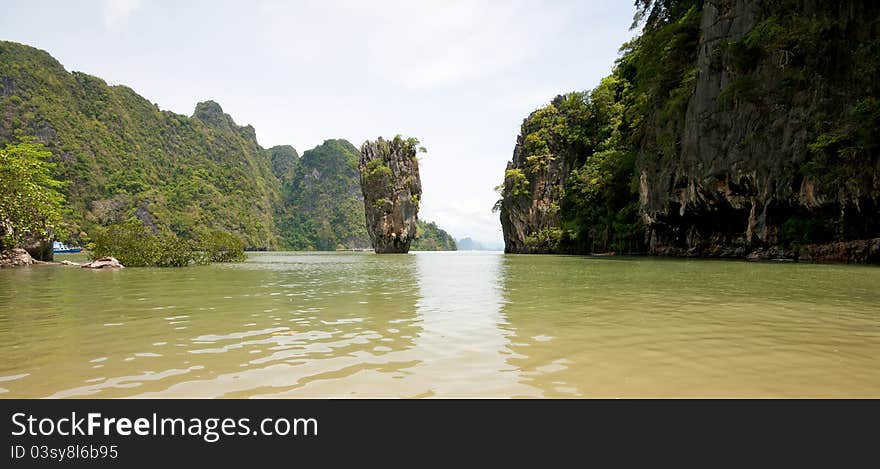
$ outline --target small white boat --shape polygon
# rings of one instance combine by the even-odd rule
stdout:
[[[53,253],[57,254],[60,253],[77,253],[82,251],[82,247],[72,247],[68,246],[63,243],[54,240],[53,245]]]

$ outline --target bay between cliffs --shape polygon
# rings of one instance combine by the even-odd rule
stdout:
[[[246,263],[171,269],[144,268],[94,272],[60,265],[0,270],[0,397],[779,397],[880,397],[880,269],[862,266],[699,261],[676,259],[509,255],[481,252],[428,252],[381,256],[368,253],[268,253],[251,253]]]

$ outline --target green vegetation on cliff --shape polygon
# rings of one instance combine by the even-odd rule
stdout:
[[[253,126],[240,126],[214,101],[199,102],[191,118],[162,110],[125,86],[109,86],[102,79],[79,72],[69,72],[46,52],[18,43],[0,41],[0,146],[35,140],[45,146],[45,153],[24,143],[3,154],[4,158],[24,155],[23,150],[33,149],[28,176],[39,179],[35,185],[58,191],[59,197],[44,191],[41,198],[19,187],[29,179],[15,172],[21,167],[10,162],[3,175],[12,182],[2,185],[9,197],[26,197],[36,206],[6,204],[4,218],[19,217],[10,210],[32,211],[32,221],[16,220],[17,232],[5,230],[2,236],[20,238],[23,234],[52,237],[77,244],[85,244],[105,227],[137,218],[156,236],[172,234],[191,243],[209,238],[220,232],[232,234],[250,248],[317,250],[369,247],[358,170],[359,150],[345,140],[329,140],[300,156],[289,144],[264,149],[258,145]],[[64,210],[47,208],[64,198]],[[37,168],[35,161],[46,161]],[[49,184],[54,179],[64,184]],[[415,147],[419,141],[407,141]]]
[[[264,153],[271,163],[273,174],[283,183],[289,183],[294,175],[294,171],[300,158],[296,149],[289,145],[279,145],[264,150]]]
[[[742,257],[757,249],[792,249],[786,256],[797,256],[798,245],[880,237],[880,88],[880,38],[874,21],[880,8],[850,0],[839,6],[793,0],[765,1],[637,0],[636,22],[642,33],[624,46],[612,74],[591,92],[562,94],[524,120],[513,159],[506,169],[499,204],[508,252],[650,252],[662,254]]]
[[[545,109],[537,111],[524,123],[524,130],[534,136],[533,126],[553,129],[553,152],[567,160],[571,169],[566,173],[563,191],[558,203],[559,223],[557,227],[542,229],[526,238],[526,244],[540,244],[555,252],[637,252],[644,238],[644,229],[639,216],[639,197],[635,166],[639,146],[647,139],[648,127],[657,133],[656,139],[668,146],[677,123],[683,120],[683,107],[693,75],[692,63],[698,36],[698,16],[695,2],[660,2],[655,6],[645,3],[639,15],[646,18],[643,34],[622,47],[623,54],[612,74],[590,93],[572,93],[558,97]],[[554,113],[567,118],[548,122],[534,118],[547,113],[547,109],[559,109]],[[524,151],[532,153],[527,145]]]
[[[359,156],[359,150],[346,140],[327,140],[323,144],[305,152],[287,171],[279,175],[284,182],[282,188],[283,206],[278,217],[283,247],[296,250],[324,250],[369,248],[370,241],[364,225],[364,210],[357,165]]]
[[[213,228],[235,233],[251,247],[276,247],[278,237],[272,213],[279,200],[278,184],[273,175],[270,163],[261,152],[252,127],[240,127],[213,102],[199,103],[193,118],[163,111],[125,86],[108,86],[102,79],[79,72],[69,73],[46,52],[11,42],[0,42],[0,144],[14,143],[22,138],[34,136],[51,151],[55,178],[69,182],[63,189],[69,208],[65,215],[65,223],[73,241],[83,242],[86,234],[98,226],[119,222],[135,216],[153,228],[167,228],[183,237],[195,238]]]
[[[456,251],[457,247],[455,239],[448,233],[440,228],[433,222],[427,222],[423,220],[418,220],[417,225],[417,234],[415,239],[410,247],[411,251]]]
[[[392,140],[386,140],[381,137],[374,141],[366,141],[361,146],[358,165],[367,233],[376,253],[407,253],[418,234],[418,212],[422,193],[417,154],[426,151],[417,138],[405,138],[398,134]]]
[[[623,54],[612,75],[606,78],[590,94],[586,101],[589,110],[587,122],[581,122],[580,143],[561,203],[562,219],[558,250],[578,252],[639,252],[644,241],[644,226],[639,217],[639,191],[635,168],[638,155],[650,147],[649,154],[669,159],[675,156],[675,132],[680,128],[695,75],[693,66],[699,35],[698,1],[667,1],[651,5],[645,1],[641,16],[647,18],[642,35],[622,47]]]

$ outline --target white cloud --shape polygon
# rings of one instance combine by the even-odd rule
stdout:
[[[455,57],[450,54],[446,57],[442,57],[430,58],[415,66],[413,70],[400,76],[400,81],[406,86],[410,88],[429,88],[435,86],[453,83],[460,80],[467,75],[468,62],[462,57]]]
[[[272,52],[281,58],[307,62],[327,57],[344,58],[361,73],[369,73],[409,89],[422,89],[453,85],[503,72],[537,56],[557,38],[563,25],[571,21],[561,9],[540,9],[530,2],[514,1],[499,3],[486,0],[461,0],[406,2],[390,0],[370,2],[340,0],[332,1],[283,2],[267,0],[256,7],[266,25],[263,32],[274,46]]]
[[[115,30],[124,25],[129,16],[140,6],[140,0],[103,0],[103,13],[104,23],[107,28],[111,30]]]

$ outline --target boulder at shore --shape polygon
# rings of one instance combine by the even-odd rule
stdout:
[[[417,141],[413,139],[406,140],[398,136],[389,142],[380,138],[376,141],[367,141],[362,145],[359,166],[360,175],[365,207],[366,228],[376,253],[407,253],[417,233],[417,215],[421,194],[421,188],[417,157]]]
[[[104,268],[113,269],[119,268],[120,269],[125,267],[115,258],[107,256],[109,257],[102,257],[86,264],[82,265],[82,268],[100,269]]]
[[[4,251],[0,251],[0,267],[16,267],[34,265],[34,260],[26,250],[21,248],[15,248],[13,249]]]

